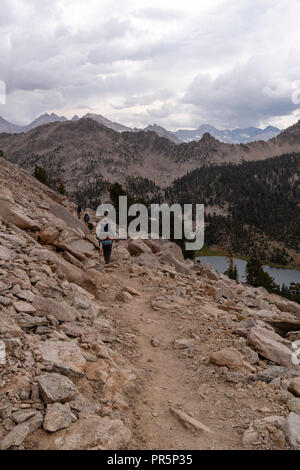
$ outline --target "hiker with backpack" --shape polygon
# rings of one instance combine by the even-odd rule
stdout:
[[[90,222],[90,218],[87,212],[86,212],[84,216],[84,220],[83,218],[85,224],[87,227],[87,229]]]
[[[113,243],[116,238],[116,234],[112,226],[111,222],[108,218],[108,214],[107,210],[104,214],[104,218],[97,226],[96,232],[100,247],[102,246],[103,253],[105,261],[105,264],[109,264],[111,262],[111,258]]]

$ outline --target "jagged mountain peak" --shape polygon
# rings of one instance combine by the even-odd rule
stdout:
[[[132,129],[119,123],[111,121],[100,114],[88,113],[82,118],[88,118],[92,119],[105,126],[118,132],[132,131]]]
[[[200,141],[205,142],[215,142],[218,140],[208,132],[205,132],[202,137]]]
[[[174,133],[170,132],[161,126],[155,123],[151,125],[149,125],[143,129],[145,132],[149,132],[150,131],[154,132],[161,137],[164,137],[177,144],[181,143],[182,141],[181,139],[177,137]]]

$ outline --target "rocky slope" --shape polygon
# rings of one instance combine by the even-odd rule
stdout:
[[[300,366],[292,342],[300,338],[300,306],[279,297],[270,295],[263,288],[254,289],[217,274],[210,266],[184,261],[177,246],[167,242],[135,241],[118,243],[111,266],[104,267],[95,239],[74,216],[74,205],[34,180],[16,166],[0,158],[0,335],[2,350],[6,349],[6,363],[0,366],[0,449],[177,449],[300,448]],[[96,214],[90,211],[93,221]]]
[[[199,142],[184,143],[177,145],[166,138],[160,137],[154,132],[127,132],[119,133],[102,125],[91,119],[81,119],[76,121],[58,122],[39,127],[25,134],[12,135],[8,134],[0,134],[0,148],[8,160],[17,163],[31,172],[36,164],[42,166],[55,178],[60,178],[64,180],[69,194],[73,195],[78,188],[84,189],[93,185],[101,177],[111,182],[118,181],[125,183],[129,176],[146,177],[162,187],[169,185],[174,179],[204,165],[219,164],[230,162],[237,163],[243,160],[261,160],[286,153],[299,152],[300,148],[300,122],[283,132],[277,137],[267,142],[260,141],[248,144],[234,145],[222,143],[208,134],[204,134]]]
[[[88,113],[82,117],[88,119],[93,119],[94,120],[100,124],[110,129],[112,129],[117,132],[133,131],[132,130],[132,129],[116,122],[113,122],[101,115],[92,113]]]
[[[22,127],[11,123],[6,120],[0,116],[0,132],[3,133],[15,133],[22,132]]]

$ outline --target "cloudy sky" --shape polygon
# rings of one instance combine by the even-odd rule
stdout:
[[[5,0],[1,0],[0,23],[0,78],[6,85],[7,95],[6,104],[0,104],[0,115],[12,122],[25,124],[44,112],[55,112],[70,118],[75,114],[81,116],[88,112],[99,113],[113,120],[132,126],[143,126],[155,122],[170,129],[194,128],[206,122],[221,128],[273,125],[286,127],[300,118],[300,27],[300,0],[155,0]]]

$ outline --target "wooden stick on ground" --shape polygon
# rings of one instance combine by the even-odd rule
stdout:
[[[213,432],[206,426],[197,420],[193,418],[181,410],[170,407],[170,410],[173,415],[179,419],[185,427],[189,428],[191,427],[199,431],[204,431],[209,433]]]

